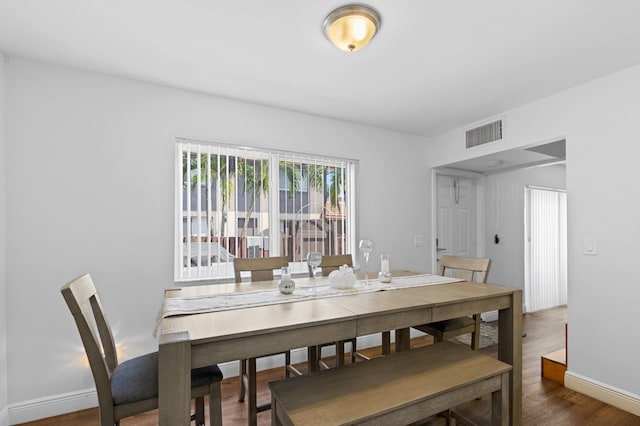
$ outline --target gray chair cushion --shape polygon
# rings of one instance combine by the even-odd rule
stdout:
[[[140,401],[158,397],[158,353],[154,352],[128,360],[119,364],[112,374],[111,383],[113,401],[114,405],[118,405]],[[222,380],[223,376],[217,365],[213,365],[192,370],[191,375],[192,387],[196,387]]]

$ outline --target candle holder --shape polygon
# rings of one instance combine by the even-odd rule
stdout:
[[[378,275],[379,277],[380,282],[384,283],[388,283],[392,281],[392,276],[389,267],[389,255],[383,254],[380,256],[381,260],[381,269]]]
[[[291,275],[288,267],[282,267],[281,270],[281,278],[278,285],[279,291],[283,294],[292,294],[295,289],[295,282],[291,279]]]

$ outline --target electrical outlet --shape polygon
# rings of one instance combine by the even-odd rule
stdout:
[[[419,235],[414,235],[414,246],[417,247],[423,247],[424,245],[424,237],[425,236],[417,234]]]

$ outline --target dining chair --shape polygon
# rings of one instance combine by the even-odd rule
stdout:
[[[322,360],[322,348],[336,345],[336,365],[340,366],[344,365],[345,343],[349,342],[351,346],[351,363],[356,362],[356,337],[350,339],[317,345],[309,351],[309,355],[310,361],[316,364],[313,369],[320,367],[328,370],[329,366]],[[351,267],[353,266],[352,254],[344,254],[342,255],[333,255],[323,256],[319,267],[323,276],[327,276],[332,272],[344,265]],[[309,277],[313,276],[312,268],[308,266],[309,270]]]
[[[440,342],[453,337],[469,333],[472,334],[470,347],[474,350],[478,350],[480,343],[480,312],[470,317],[466,316],[412,327],[429,334],[433,336],[436,342]],[[472,258],[446,255],[442,255],[440,262],[439,275],[463,279],[472,282],[486,283],[487,277],[491,263],[491,259],[481,258]]]
[[[93,376],[98,398],[100,426],[118,426],[121,419],[146,412],[158,408],[158,351],[119,362],[114,337],[105,315],[99,295],[89,274],[85,274],[62,286],[61,292],[72,314],[81,337]],[[220,381],[224,378],[217,365],[212,365],[191,370],[191,395],[195,400],[195,414],[191,417],[199,425],[205,425],[204,396],[209,394],[210,424],[217,426],[222,425]]]
[[[278,257],[256,258],[234,258],[234,268],[235,282],[238,283],[242,282],[242,272],[250,272],[250,281],[268,281],[274,279],[273,271],[289,265],[287,256],[280,256]],[[256,358],[240,359],[240,382],[239,401],[243,402],[248,391],[249,396],[249,414],[250,418],[254,418],[258,412],[269,410],[271,407],[271,402],[260,405],[257,404],[256,363]],[[282,353],[264,355],[269,356],[281,354],[285,354],[285,377],[290,377],[292,372],[297,375],[301,373],[291,365],[291,359],[290,350]]]

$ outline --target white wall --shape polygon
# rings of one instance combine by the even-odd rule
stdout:
[[[640,289],[637,278],[640,205],[640,188],[638,184],[638,160],[640,156],[640,145],[638,141],[638,118],[640,114],[640,66],[595,82],[586,91],[577,91],[575,111],[571,115],[568,130],[571,140],[567,147],[568,164],[567,175],[569,222],[569,369],[578,374],[632,393],[636,396],[640,395],[640,346],[636,339],[627,338],[638,334],[636,327]],[[598,256],[583,255],[583,238],[596,238]]]
[[[5,56],[0,52],[0,426],[4,426],[8,424],[7,366],[7,291],[6,240],[7,230],[6,213],[6,173],[5,148],[6,144],[5,139],[5,93],[4,89],[5,85]]]
[[[422,138],[317,117],[23,60],[9,57],[6,72],[8,215],[8,317],[9,409],[12,422],[30,420],[35,413],[57,414],[56,410],[71,408],[64,398],[74,399],[80,408],[91,403],[79,401],[82,391],[94,386],[88,368],[81,365],[83,351],[75,326],[58,289],[79,274],[90,272],[98,286],[114,332],[127,357],[157,349],[151,333],[164,288],[173,285],[174,137],[180,136],[359,159],[359,234],[375,240],[376,246],[371,267],[376,269],[381,251],[391,254],[392,267],[428,272],[429,248],[413,248],[413,234],[427,234],[426,212],[431,208],[426,192],[420,189],[427,178]]]
[[[640,189],[638,185],[637,170],[640,147],[637,130],[640,113],[640,65],[524,106],[505,112],[505,141],[466,152],[464,148],[464,128],[436,138],[429,152],[430,164],[437,166],[483,154],[535,143],[547,142],[566,136],[567,152],[568,232],[569,303],[568,316],[569,338],[569,374],[578,376],[593,384],[631,396],[634,401],[640,401],[640,363],[640,347],[637,343],[637,316],[640,293],[637,277],[640,205]],[[583,255],[584,237],[596,238],[598,250],[598,256]]]
[[[485,256],[492,259],[492,263],[488,279],[492,283],[506,283],[510,286],[524,290],[524,200],[525,186],[530,185],[559,189],[566,189],[565,168],[563,164],[550,166],[521,169],[487,176],[484,180],[485,200]],[[494,237],[497,233],[500,238],[500,244],[494,244]]]

